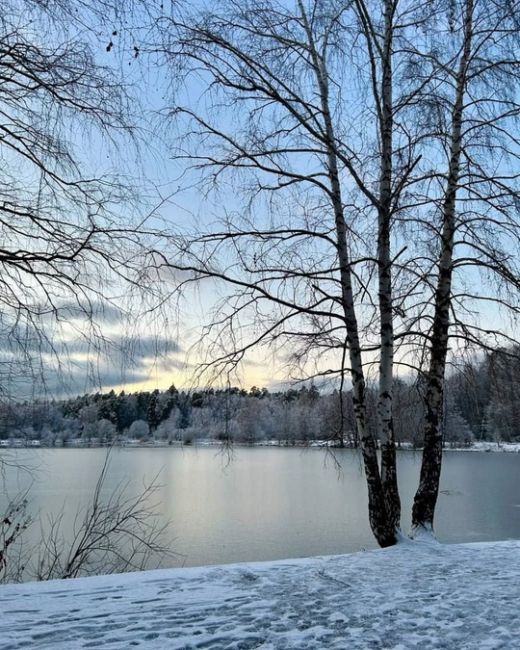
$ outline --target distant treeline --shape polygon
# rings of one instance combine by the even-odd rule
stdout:
[[[8,402],[0,403],[0,439],[22,438],[40,441],[45,445],[65,444],[72,439],[94,440],[108,444],[120,437],[146,441],[151,439],[189,443],[202,439],[251,443],[273,440],[285,444],[298,444],[316,441],[333,441],[350,446],[357,446],[351,392],[324,392],[313,384],[278,392],[252,387],[249,391],[239,388],[178,391],[173,385],[166,391],[106,393],[89,394],[61,401]],[[460,364],[448,377],[445,395],[444,418],[444,437],[447,444],[468,445],[475,440],[520,441],[520,360],[517,349],[492,353],[482,360]],[[420,446],[423,414],[422,389],[421,380],[412,381],[396,380],[394,395],[394,427],[397,440]],[[376,386],[368,386],[368,424],[375,431]]]

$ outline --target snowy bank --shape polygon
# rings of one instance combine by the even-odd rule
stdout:
[[[137,449],[154,448],[165,448],[206,447],[227,448],[226,444],[219,440],[208,438],[198,438],[192,442],[186,443],[178,440],[170,441],[149,439],[143,440],[120,437],[116,440],[104,443],[98,439],[92,438],[87,439],[77,438],[68,439],[65,446],[61,440],[56,440],[50,445],[41,440],[23,439],[14,439],[0,440],[0,449],[18,448],[38,448],[51,449],[64,447],[73,449],[84,448],[103,448],[120,447]],[[269,447],[286,448],[314,448],[318,449],[331,448],[339,448],[336,440],[293,441],[289,444],[280,440],[270,439],[250,443],[236,442],[232,443],[233,448]],[[459,446],[455,443],[447,443],[443,451],[467,451],[520,453],[520,442],[474,441],[467,445]],[[416,444],[408,441],[398,443],[398,450],[422,452],[422,448]],[[345,449],[355,449],[352,445],[346,444]]]
[[[446,446],[445,451],[455,450],[462,451],[474,451],[495,452],[516,453],[520,453],[520,442],[508,443],[501,443],[485,441],[477,441],[466,447],[454,447]]]
[[[275,650],[332,648],[396,650],[459,649],[483,650],[520,648],[520,620],[518,604],[520,577],[520,541],[455,545],[417,542],[404,543],[394,548],[340,556],[249,564],[167,570],[42,583],[2,586],[0,590],[2,617],[1,649],[61,649],[98,648],[120,650],[136,647],[165,650],[200,648],[219,650],[227,648]]]

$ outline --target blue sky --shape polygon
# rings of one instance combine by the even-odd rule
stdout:
[[[95,32],[87,35],[99,64],[118,69],[131,86],[131,119],[135,119],[138,126],[135,143],[131,144],[123,135],[115,137],[113,141],[90,130],[82,130],[71,124],[67,134],[81,158],[86,171],[107,177],[114,173],[122,174],[139,201],[119,206],[121,220],[138,220],[149,214],[149,226],[165,228],[172,233],[208,228],[226,214],[242,214],[242,197],[231,179],[221,185],[219,192],[203,195],[197,184],[197,174],[188,170],[188,162],[174,159],[174,148],[187,123],[183,120],[166,119],[160,111],[173,105],[174,101],[209,115],[210,96],[205,93],[204,77],[196,75],[175,90],[164,68],[144,52],[148,34],[143,27],[147,16],[135,14],[133,28],[122,13],[115,17],[107,17]],[[62,306],[63,321],[58,324],[42,321],[42,328],[55,343],[53,351],[38,343],[46,366],[40,374],[52,392],[67,390],[74,393],[99,388],[165,388],[171,384],[188,387],[198,383],[196,368],[203,357],[205,341],[201,341],[202,327],[228,291],[221,283],[206,279],[198,288],[188,288],[180,301],[171,300],[159,310],[144,313],[151,303],[145,303],[139,293],[129,291],[116,282],[103,290],[113,298],[112,306],[96,312],[93,325],[70,305],[70,296],[64,296]],[[287,379],[286,362],[291,350],[283,348],[269,353],[265,348],[252,352],[233,381],[251,385],[272,386]],[[362,127],[353,120],[343,120],[344,128],[355,145],[362,149],[363,141],[369,142],[372,124],[364,123]],[[240,117],[223,108],[218,114],[219,123],[232,129],[240,124]],[[484,321],[500,325],[504,322],[497,309],[485,306],[480,308]],[[352,110],[365,91],[358,87],[350,97],[337,96],[343,101],[343,110]],[[255,219],[267,223],[271,216],[264,201],[255,202]],[[300,218],[299,205],[287,203],[276,217],[282,220],[290,217],[293,209],[296,221]],[[309,170],[314,163],[296,155],[292,162],[302,171]],[[319,362],[318,369],[337,366],[337,359],[330,355]],[[480,283],[481,279],[475,272],[465,276],[469,285]],[[174,275],[168,278],[162,276],[174,285],[180,279]],[[155,281],[143,274],[142,283]],[[351,182],[344,185],[350,190]]]

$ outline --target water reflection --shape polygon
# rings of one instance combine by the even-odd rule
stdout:
[[[271,559],[351,552],[375,546],[368,524],[366,489],[358,455],[350,450],[340,450],[336,456],[342,466],[340,473],[323,451],[276,448],[236,448],[231,462],[214,448],[158,448],[154,449],[117,449],[113,451],[106,489],[107,493],[120,484],[128,482],[130,490],[136,492],[158,474],[162,486],[156,497],[163,517],[172,521],[176,552],[183,554],[186,566]],[[445,457],[436,526],[438,537],[447,542],[520,538],[520,454],[448,452]],[[78,508],[88,502],[105,457],[103,449],[59,449],[55,450],[17,450],[17,460],[32,467],[31,473],[7,469],[4,499],[32,484],[30,501],[33,512],[56,513],[64,506],[69,522]],[[400,452],[398,460],[404,514],[408,516],[419,472],[420,454]],[[405,518],[403,525],[406,530],[410,520]],[[33,528],[31,536],[39,533]]]

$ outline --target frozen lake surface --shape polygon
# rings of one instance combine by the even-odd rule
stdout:
[[[190,566],[338,554],[376,547],[368,526],[366,488],[358,454],[351,450],[338,451],[336,456],[341,464],[340,473],[326,451],[319,449],[253,448],[235,447],[232,460],[214,448],[171,448],[113,449],[106,489],[107,493],[123,482],[130,481],[129,489],[136,491],[158,474],[162,486],[155,499],[163,519],[172,521],[173,549],[182,555],[178,563]],[[438,539],[449,543],[520,538],[520,454],[446,452],[436,524]],[[78,508],[89,499],[105,457],[105,449],[22,449],[1,452],[32,468],[31,474],[11,468],[5,477],[7,491],[1,498],[13,497],[32,483],[29,497],[31,509],[45,514],[65,509],[65,520],[71,522]],[[420,453],[401,452],[398,457],[405,532],[419,470]],[[36,536],[40,530],[35,526],[26,534]]]

